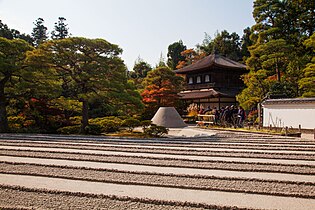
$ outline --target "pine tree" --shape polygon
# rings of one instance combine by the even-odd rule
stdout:
[[[54,39],[61,39],[68,38],[70,34],[69,33],[69,29],[67,24],[65,24],[66,19],[63,17],[59,17],[58,20],[59,21],[55,23],[54,29],[51,33],[51,38]]]
[[[37,46],[44,42],[48,39],[47,32],[47,27],[44,26],[44,20],[43,18],[39,18],[33,23],[35,26],[32,32],[32,37],[34,40],[34,45]]]

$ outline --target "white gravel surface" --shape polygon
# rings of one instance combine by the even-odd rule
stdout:
[[[225,205],[234,204],[235,206],[248,208],[298,210],[304,209],[305,210],[313,210],[315,205],[315,199],[308,199],[289,197],[272,196],[237,193],[214,191],[193,190],[170,188],[130,185],[126,185],[106,183],[101,183],[72,180],[55,178],[39,177],[20,175],[14,175],[0,174],[1,183],[9,185],[17,185],[32,188],[42,188],[52,190],[56,190],[87,193],[100,194],[107,194],[121,196],[126,196],[142,198],[156,199],[171,200],[171,201],[194,202],[218,205]]]
[[[315,161],[312,155],[315,155],[315,142],[309,140],[263,135],[213,131],[213,133],[198,138],[144,139],[126,139],[74,136],[68,137],[51,135],[0,135],[0,208],[19,209],[157,209],[236,209],[242,208],[255,209],[315,209]],[[195,133],[205,132],[199,130]],[[15,137],[20,140],[14,141]]]
[[[188,155],[163,154],[143,153],[139,152],[135,153],[131,152],[124,152],[100,150],[89,150],[71,149],[53,148],[31,147],[25,147],[5,146],[0,146],[0,149],[11,149],[39,151],[60,152],[76,153],[95,154],[115,155],[128,156],[140,156],[147,157],[170,158],[174,158],[192,160],[197,160],[220,161],[235,161],[239,162],[262,163],[274,163],[287,164],[291,164],[310,165],[315,166],[315,161],[299,160],[272,159],[253,158],[249,158],[219,157],[198,156]]]
[[[145,166],[141,165],[127,164],[120,164],[99,162],[81,161],[62,160],[52,159],[31,158],[19,157],[4,156],[0,156],[0,161],[23,163],[30,163],[50,165],[67,166],[81,167],[85,167],[99,169],[108,169],[121,170],[141,172],[164,173],[169,174],[179,174],[198,175],[202,175],[222,177],[235,177],[253,179],[261,179],[270,180],[304,182],[311,182],[315,183],[315,176],[294,174],[274,173],[252,172],[247,172],[224,170],[195,169],[188,168],[168,167]]]

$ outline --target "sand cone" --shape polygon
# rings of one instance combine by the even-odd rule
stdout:
[[[160,107],[152,119],[152,123],[157,125],[166,127],[167,128],[182,128],[187,126],[179,114],[174,107]]]

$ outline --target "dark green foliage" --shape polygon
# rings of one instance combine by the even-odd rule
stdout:
[[[107,133],[119,131],[120,128],[122,124],[122,120],[120,118],[116,117],[106,117],[102,118],[98,118],[92,119],[88,122],[91,124],[96,124],[100,126],[101,128],[101,132]]]
[[[30,35],[26,34],[21,34],[18,30],[12,29],[11,29],[5,24],[0,20],[0,37],[1,37],[9,39],[18,39],[16,38],[22,39],[29,43],[29,44],[33,44],[34,41]]]
[[[66,19],[64,17],[60,17],[59,16],[57,24],[56,22],[54,28],[54,29],[51,33],[51,38],[54,39],[62,39],[67,38],[69,37],[69,33],[68,31],[69,29],[67,24],[65,23]]]
[[[241,39],[241,55],[244,62],[250,55],[250,51],[249,53],[248,47],[252,45],[253,43],[251,39],[250,38],[251,34],[251,30],[248,26],[247,28],[243,30],[244,33]]]
[[[241,60],[243,56],[241,53],[241,42],[240,38],[238,34],[234,32],[230,34],[228,31],[224,30],[214,36],[216,37],[212,40],[210,36],[206,34],[206,36],[202,44],[201,45],[197,45],[197,47],[200,51],[205,53],[207,55],[214,53],[218,54],[236,61],[240,61]]]
[[[153,137],[162,137],[164,135],[168,134],[168,129],[162,126],[152,125],[144,131],[144,133],[146,136]]]
[[[80,125],[75,125],[73,126],[69,126],[63,127],[58,129],[57,132],[61,134],[79,134],[80,132],[80,127],[81,129]]]
[[[101,125],[99,124],[89,124],[89,125],[85,127],[85,132],[86,134],[97,135],[101,134],[103,129]]]
[[[303,45],[304,41],[309,38],[315,32],[315,2],[304,0],[292,0],[288,1],[276,0],[256,0],[254,3],[254,9],[253,14],[256,24],[251,27],[250,38],[252,45],[248,47],[250,55],[246,61],[246,63],[250,71],[249,75],[243,75],[244,82],[247,87],[237,96],[238,100],[242,106],[248,109],[255,107],[265,98],[269,96],[295,97],[308,96],[312,96],[312,89],[314,89],[314,78],[304,79],[305,76],[311,74],[304,72],[309,70],[306,66],[311,60],[313,52]],[[312,65],[308,64],[308,67]]]
[[[275,82],[271,87],[269,93],[270,94],[270,98],[291,98],[295,97],[295,93],[290,84],[286,82]]]
[[[137,119],[133,118],[129,118],[127,119],[126,119],[122,121],[122,125],[123,127],[127,127],[129,132],[132,132],[134,128],[140,126],[140,121]]]
[[[180,61],[184,61],[185,59],[185,57],[181,55],[181,52],[185,51],[188,48],[183,44],[182,40],[177,41],[179,42],[174,42],[174,43],[168,46],[167,60],[167,64],[169,68],[175,70],[176,68],[176,67]]]
[[[141,127],[142,125],[143,132],[145,132],[145,131],[152,123],[152,121],[150,120],[144,120],[140,122]]]
[[[146,62],[140,58],[138,58],[138,59],[135,63],[134,68],[133,66],[133,71],[129,71],[128,74],[129,74],[128,76],[133,79],[138,79],[142,78],[142,79],[146,77],[148,73],[148,72],[152,70],[152,67]]]
[[[46,41],[48,38],[47,34],[47,30],[48,30],[46,26],[44,26],[44,20],[43,18],[39,18],[33,23],[35,27],[33,29],[32,33],[32,37],[34,41],[34,45],[37,46],[38,46],[42,43]]]

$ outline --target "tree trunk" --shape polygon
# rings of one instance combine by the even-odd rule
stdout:
[[[278,63],[276,63],[276,67],[277,81],[280,82],[281,80],[281,75],[280,71],[278,67]]]
[[[82,116],[81,131],[80,129],[81,134],[86,134],[85,129],[87,125],[88,127],[88,104],[87,100],[83,99],[78,100],[81,102],[82,102]]]
[[[0,133],[4,133],[9,131],[8,123],[7,118],[6,104],[6,100],[4,92],[4,86],[1,85],[0,88]]]

